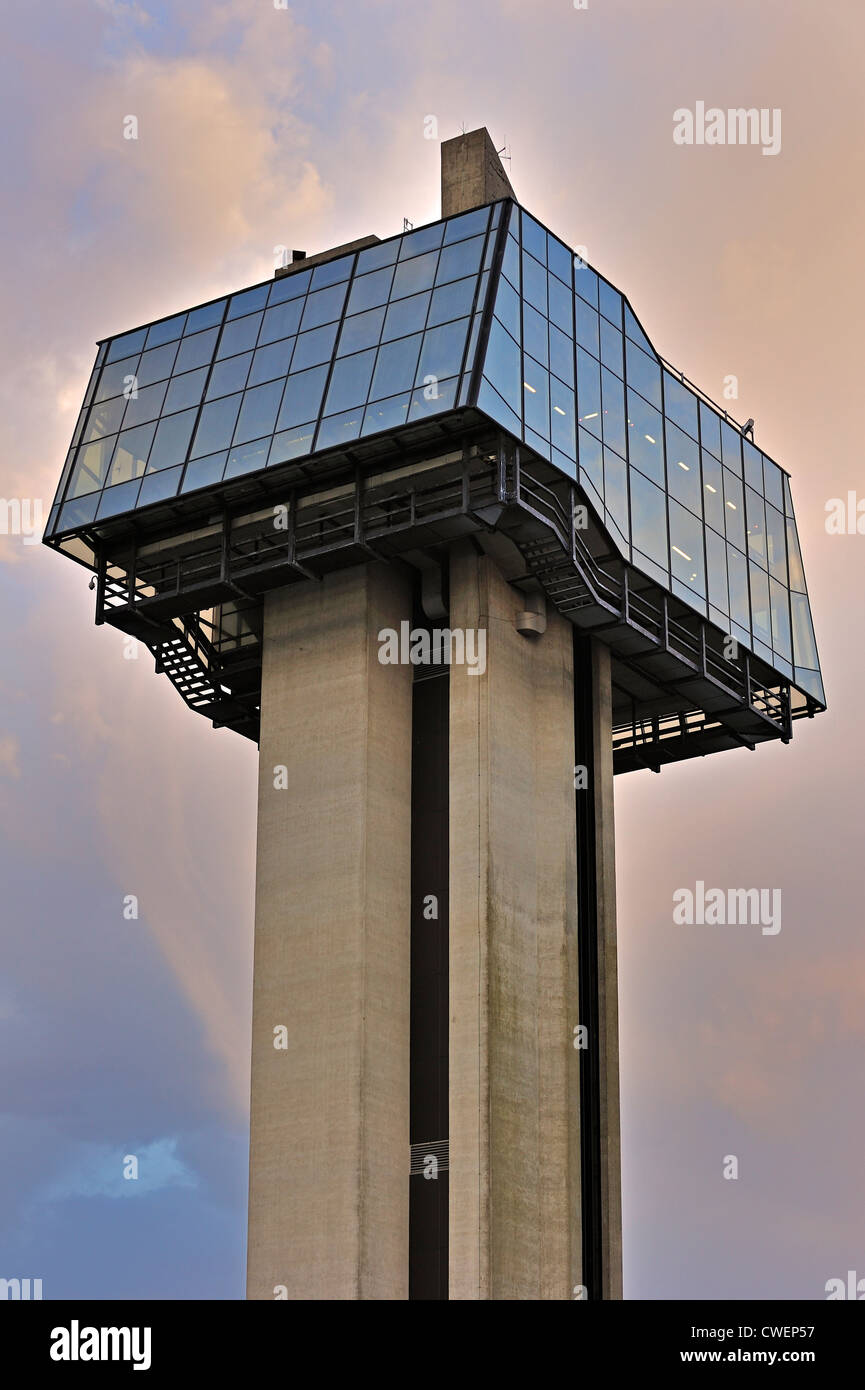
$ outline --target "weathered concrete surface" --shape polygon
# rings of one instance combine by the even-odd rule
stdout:
[[[595,827],[597,868],[598,948],[601,1102],[601,1181],[603,1216],[603,1299],[622,1299],[622,1238],[619,1067],[615,850],[610,649],[596,640],[592,646]]]
[[[453,547],[450,578],[450,626],[487,630],[487,672],[482,678],[452,667],[450,702],[450,1298],[455,1299],[569,1299],[580,1280],[579,1054],[572,1045],[578,1006],[572,630],[566,620],[550,610],[546,634],[536,638],[521,637],[513,625],[523,597],[506,583],[493,561],[465,542]]]
[[[377,632],[412,616],[408,584],[394,569],[373,563],[270,593],[265,598],[255,934],[249,1225],[248,1298],[271,1299],[282,1284],[289,1299],[406,1299],[408,1267],[410,807],[412,667],[379,664]],[[274,1028],[287,1029],[287,1049],[274,1049]],[[286,768],[286,790],[274,789],[274,768]]]
[[[505,197],[516,198],[489,134],[486,128],[480,128],[441,143],[441,216],[447,217]]]

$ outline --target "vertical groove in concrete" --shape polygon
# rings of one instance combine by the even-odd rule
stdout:
[[[601,1178],[603,1217],[603,1299],[622,1299],[621,1144],[620,1135],[615,846],[611,696],[611,658],[609,648],[596,641],[592,645],[592,665],[596,830],[599,1014],[601,1033]]]
[[[456,1299],[569,1299],[579,1266],[579,1086],[572,1039],[576,1005],[576,850],[573,808],[573,656],[570,624],[551,611],[543,637],[523,638],[513,624],[522,601],[491,561],[463,542],[452,550],[450,623],[453,628],[483,628],[487,635],[487,671],[482,677],[455,666],[451,672],[451,860],[450,1297]]]
[[[248,1298],[271,1299],[280,1285],[289,1299],[405,1299],[408,1279],[410,796],[412,667],[379,664],[377,632],[412,616],[409,584],[395,569],[372,563],[268,594],[265,601],[256,901],[250,1166]],[[275,1050],[272,1030],[282,1024],[287,1030],[287,1050]],[[274,767],[286,768],[286,790],[274,788]]]

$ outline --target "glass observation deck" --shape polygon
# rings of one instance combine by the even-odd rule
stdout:
[[[375,441],[407,438],[425,421],[462,416],[486,419],[578,488],[613,550],[635,570],[736,641],[820,708],[825,702],[788,475],[751,441],[733,420],[660,358],[625,297],[517,204],[507,199],[308,266],[298,262],[264,283],[101,342],[44,539],[94,567],[105,539],[149,522],[180,528],[186,501],[230,499],[237,481],[281,477],[302,462],[307,481],[332,453],[374,459]]]

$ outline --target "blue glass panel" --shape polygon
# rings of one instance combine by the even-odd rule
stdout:
[[[634,314],[627,302],[624,303],[624,321],[626,335],[651,356],[655,354],[652,344],[643,332]]]
[[[113,363],[118,360],[129,357],[136,357],[143,348],[147,334],[147,328],[142,329],[114,338],[109,345],[105,358],[105,363]]]
[[[427,323],[429,327],[470,314],[473,304],[476,281],[473,277],[455,281],[434,290]],[[503,288],[512,294],[511,288],[504,284]]]
[[[480,268],[484,245],[484,237],[479,237],[444,247],[441,253],[436,279],[437,285],[477,274]]]
[[[605,319],[600,318],[601,362],[621,379],[624,374],[623,362],[624,342],[622,333]]]
[[[330,360],[332,356],[339,323],[334,322],[328,325],[299,335],[296,342],[295,351],[292,361],[292,373]]]
[[[707,590],[709,602],[720,611],[718,615],[722,627],[727,627],[724,617],[728,611],[728,599],[726,545],[720,536],[710,529],[705,532],[706,543],[707,575]]]
[[[140,480],[136,477],[133,481],[110,487],[102,493],[97,514],[97,520],[108,516],[117,515],[133,509],[136,505],[137,498],[140,487]]]
[[[94,492],[78,500],[68,501],[63,507],[59,516],[58,530],[61,531],[85,525],[94,520],[101,493]]]
[[[507,329],[515,340],[519,343],[521,331],[520,301],[517,293],[506,280],[501,279],[496,297],[495,310],[496,316]]]
[[[725,525],[726,538],[742,550],[745,551],[745,530],[744,499],[741,482],[725,467],[724,472]]]
[[[605,280],[599,280],[599,306],[601,314],[617,327],[621,327],[622,321],[622,297],[620,293],[612,288]]]
[[[303,300],[293,299],[281,304],[268,308],[264,316],[259,341],[261,345],[292,336],[297,332],[303,307]]]
[[[117,435],[112,435],[81,448],[69,483],[68,496],[73,499],[82,496],[102,487],[105,481],[107,470],[117,442]]]
[[[295,342],[294,338],[287,338],[257,349],[253,357],[247,384],[251,387],[287,374]]]
[[[506,243],[502,266],[502,271],[514,289],[519,290],[520,282],[520,253],[514,238],[509,235],[506,239]]]
[[[348,280],[354,267],[355,254],[351,253],[320,265],[314,268],[311,283],[311,291],[316,291],[322,288],[335,285]]]
[[[530,429],[548,440],[550,435],[549,378],[548,372],[534,363],[532,359],[524,356],[523,363],[524,404],[523,409],[526,428]]]
[[[155,422],[121,432],[118,437],[107,481],[107,486],[125,483],[140,477],[144,473],[147,458],[156,428]]]
[[[112,363],[103,367],[98,388],[95,395],[95,401],[99,402],[119,395],[134,385],[136,368],[139,360],[137,356],[132,356]]]
[[[226,301],[221,300],[202,306],[189,312],[185,330],[187,336],[218,325],[222,322]]]
[[[378,344],[380,338],[385,316],[385,309],[381,307],[354,316],[345,320],[342,327],[337,355],[344,356]]]
[[[161,412],[167,388],[167,382],[162,383],[142,389],[129,398],[123,420],[124,428],[130,428],[136,425],[156,419]]]
[[[550,405],[551,441],[554,447],[572,459],[576,458],[576,438],[575,399],[574,392],[560,383],[555,377],[550,377]]]
[[[370,399],[386,398],[409,389],[413,386],[420,348],[422,334],[417,334],[411,337],[384,344],[380,347],[370,393]]]
[[[171,374],[178,347],[177,342],[146,351],[142,356],[135,374],[139,389],[166,378]]]
[[[340,359],[334,365],[324,409],[326,415],[347,410],[366,402],[376,355],[375,349],[370,349],[358,354]]]
[[[143,506],[175,496],[178,492],[183,471],[183,467],[177,467],[173,469],[158,473],[148,473],[142,481],[137,501],[137,506]]]
[[[521,373],[520,350],[508,333],[494,320],[490,330],[484,364],[484,374],[501,397],[507,402],[519,402],[521,394]]]
[[[663,422],[661,414],[638,394],[628,389],[628,438],[630,463],[655,482],[664,487],[665,483],[663,437]]]
[[[273,432],[284,384],[280,379],[245,391],[233,440],[235,447]],[[265,466],[264,460],[261,466]]]
[[[688,589],[705,598],[705,576],[703,550],[703,531],[700,521],[671,497],[669,501],[669,512],[671,567],[671,576]]]
[[[626,369],[628,386],[637,390],[640,394],[657,408],[661,410],[661,372],[657,362],[639,349],[629,338],[626,344]]]
[[[774,579],[786,585],[788,577],[787,568],[785,525],[783,515],[767,502],[765,510],[766,520],[766,541],[769,570]]]
[[[600,438],[602,426],[600,380],[600,366],[592,357],[581,348],[577,348],[577,390],[579,422]]]
[[[293,271],[287,275],[278,277],[271,285],[268,303],[271,306],[306,295],[309,288],[312,276],[311,269],[300,271]]]
[[[804,594],[792,593],[791,598],[795,666],[811,669],[817,669],[818,663],[816,646],[808,601]]]
[[[230,299],[227,317],[228,320],[234,320],[253,313],[264,308],[268,300],[270,285],[262,285],[234,295]]]
[[[401,238],[399,257],[401,261],[438,249],[442,243],[444,231],[444,224],[439,223],[412,231]]]
[[[215,364],[211,373],[206,392],[206,399],[210,400],[220,396],[227,395],[244,388],[252,360],[252,352],[247,352]]]
[[[765,515],[763,497],[751,487],[746,487],[746,516],[748,553],[750,558],[765,569],[767,565],[765,527]]]
[[[431,296],[429,290],[427,292],[393,302],[388,307],[382,335],[382,340],[389,340],[422,330],[426,321]]]
[[[627,469],[624,461],[605,447],[604,452],[604,496],[606,508],[616,524],[625,541],[629,535],[629,519]]]
[[[550,320],[569,336],[573,336],[573,315],[574,301],[572,293],[554,276],[548,275],[547,279],[548,297],[548,312]]]
[[[102,403],[96,404],[91,409],[89,422],[82,442],[86,444],[118,431],[127,403],[127,397],[120,395]]]
[[[322,397],[328,374],[328,366],[324,365],[311,370],[291,375],[287,381],[277,424],[277,428],[282,431],[316,418],[320,410]]]
[[[662,490],[631,469],[629,473],[631,500],[631,532],[633,545],[665,570],[668,562],[666,498]]]
[[[191,453],[191,457],[198,457],[227,448],[231,440],[241,402],[240,393],[204,404],[202,409]]]
[[[358,277],[354,278],[346,307],[347,314],[351,315],[383,304],[388,300],[394,274],[392,266]]]
[[[576,338],[579,343],[596,357],[599,357],[599,314],[578,298],[575,303],[576,317]]]
[[[180,345],[173,369],[175,375],[199,367],[211,361],[215,349],[218,333],[217,327],[210,330],[185,338]]]
[[[574,266],[574,287],[577,294],[594,308],[598,308],[598,276],[585,262],[581,262],[575,259]]]
[[[197,413],[196,409],[190,409],[182,413],[166,417],[159,423],[148,460],[148,472],[168,468],[181,463],[186,456]]]
[[[523,247],[545,266],[546,262],[546,248],[547,236],[545,230],[523,210],[521,221],[521,237]]]
[[[362,408],[339,415],[335,415],[323,420],[319,428],[315,446],[317,450],[340,446],[358,437],[364,412]]]
[[[222,451],[216,454],[195,460],[187,464],[183,479],[181,490],[184,493],[203,487],[210,486],[220,481],[227,458],[227,451]]]
[[[408,418],[410,422],[453,408],[458,378],[454,377],[446,381],[438,381],[429,385],[416,388],[412,395]]]
[[[730,617],[744,629],[750,629],[750,611],[748,585],[747,563],[743,555],[728,545],[727,550],[727,560],[729,581]],[[744,640],[749,644],[750,638],[749,634]]]
[[[550,343],[550,362],[551,370],[569,387],[574,388],[574,349],[573,340],[553,325],[550,325],[549,335]]]
[[[184,313],[154,324],[149,328],[145,347],[149,349],[171,342],[179,338],[183,333],[186,325],[187,315]]]
[[[668,421],[666,425],[667,469],[668,486],[671,495],[699,516],[701,515],[701,484],[698,446],[692,439],[675,425]]]
[[[721,420],[717,413],[708,407],[702,400],[699,407],[701,438],[702,447],[710,451],[716,459],[722,459],[721,446]]]
[[[272,444],[268,462],[268,467],[307,455],[311,450],[315,427],[315,421],[305,424],[300,424],[275,436]]]
[[[714,456],[704,450],[702,454],[703,497],[704,513],[707,523],[719,533],[725,533],[722,469],[721,465]]]
[[[603,434],[604,443],[615,450],[624,458],[626,451],[626,431],[624,401],[624,388],[622,382],[604,367],[601,373],[602,378]]]
[[[578,432],[579,452],[579,462],[581,474],[585,474],[592,483],[602,499],[603,495],[603,456],[601,444],[583,428],[579,428]]]
[[[544,366],[549,366],[548,333],[548,320],[528,304],[523,307],[523,347],[533,358]]]
[[[405,423],[408,417],[411,399],[409,392],[388,399],[375,402],[367,407],[364,416],[361,434],[366,435],[397,427]]]
[[[451,218],[446,225],[444,239],[445,245],[479,234],[486,231],[489,217],[489,209],[484,207],[474,211]]]
[[[461,367],[469,323],[468,317],[427,330],[424,336],[415,381],[415,385],[423,385],[427,376],[434,376],[437,380],[442,381],[458,373]]]
[[[255,346],[256,341],[263,317],[262,313],[258,312],[227,323],[223,329],[217,353],[218,358],[225,358],[250,349]]]
[[[537,434],[527,426],[524,427],[524,438],[527,445],[536,453],[547,460],[551,460],[552,456],[551,446],[548,440]]]
[[[774,650],[789,661],[792,661],[792,652],[789,599],[786,589],[774,579],[770,579],[770,606],[772,633],[772,643]]]
[[[769,646],[771,645],[771,632],[769,603],[768,580],[766,573],[753,563],[749,563],[749,571],[753,634],[755,638]]]
[[[341,316],[346,294],[347,285],[343,283],[335,286],[310,293],[306,301],[301,323],[301,332],[320,327],[324,324],[331,323]]]
[[[484,412],[499,423],[515,437],[519,439],[522,435],[522,425],[519,419],[485,378],[481,383],[477,399],[478,408]]]
[[[547,246],[548,269],[557,276],[570,291],[571,288],[571,279],[572,253],[566,246],[551,235],[547,236]]]
[[[749,440],[743,440],[744,462],[744,473],[746,484],[762,495],[763,491],[763,480],[762,455]]]
[[[547,274],[544,268],[533,258],[524,251],[522,257],[522,286],[523,298],[530,303],[543,314],[547,315]]]
[[[730,469],[740,478],[742,474],[741,451],[742,438],[740,434],[729,425],[725,420],[721,422],[722,443],[722,461],[726,468]]]
[[[769,459],[764,454],[763,462],[764,493],[767,501],[776,507],[779,511],[783,511],[782,471]]]
[[[393,239],[379,245],[370,247],[360,252],[358,258],[355,275],[360,276],[387,266],[392,266],[396,260],[399,251],[400,239]]]
[[[267,465],[268,454],[272,443],[272,439],[270,435],[265,438],[261,438],[241,444],[236,444],[230,451],[224,474],[225,479],[263,470]]]
[[[401,263],[396,268],[393,282],[392,295],[394,299],[418,293],[431,288],[434,281],[439,253],[432,252]]]
[[[664,371],[664,408],[666,416],[694,439],[698,438],[697,413],[697,398],[680,382],[668,373]]]

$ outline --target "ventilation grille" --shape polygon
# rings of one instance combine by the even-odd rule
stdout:
[[[449,1140],[443,1140],[414,1143],[410,1147],[410,1175],[423,1174],[426,1160],[431,1156],[437,1160],[439,1172],[449,1170]]]

